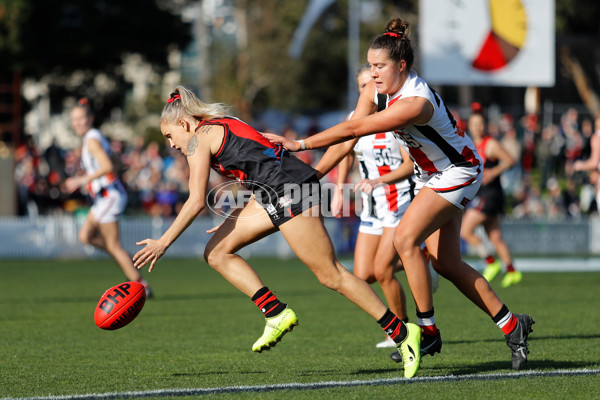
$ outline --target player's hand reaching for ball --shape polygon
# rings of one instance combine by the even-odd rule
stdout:
[[[262,133],[262,135],[268,139],[271,143],[276,144],[282,145],[286,150],[294,152],[298,151],[303,150],[302,146],[300,141],[289,139],[279,135],[271,133]]]
[[[151,272],[159,258],[164,254],[168,247],[158,240],[146,239],[135,243],[136,245],[141,246],[145,245],[145,247],[138,251],[133,257],[134,265],[137,269],[140,269],[150,261],[150,265],[148,271]]]

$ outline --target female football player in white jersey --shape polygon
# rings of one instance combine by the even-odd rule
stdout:
[[[68,178],[65,182],[67,189],[72,192],[81,187],[86,187],[93,201],[90,211],[79,233],[79,240],[85,244],[92,245],[109,253],[122,270],[128,280],[142,283],[146,289],[147,297],[152,297],[152,290],[135,267],[130,257],[120,244],[118,220],[127,205],[127,194],[120,181],[115,175],[110,157],[110,143],[98,129],[93,128],[94,116],[90,105],[87,99],[81,99],[71,112],[71,121],[75,133],[83,138],[81,157],[81,164],[85,174]]]
[[[360,224],[355,246],[353,271],[355,275],[371,284],[377,281],[382,289],[390,309],[402,320],[408,321],[404,290],[395,275],[398,265],[398,257],[393,247],[392,240],[394,231],[414,195],[414,184],[411,178],[413,171],[413,162],[390,131],[372,136],[359,138],[351,153],[338,165],[337,183],[331,202],[332,214],[339,218],[343,213],[344,195],[343,188],[354,162],[358,160],[362,180],[355,185],[354,190],[360,192],[362,204],[360,216]],[[371,81],[369,64],[365,64],[357,70],[356,79],[359,92]],[[384,341],[377,343],[376,348],[395,347],[394,341],[388,337]]]
[[[492,318],[501,329],[512,352],[512,369],[520,369],[527,359],[528,347],[527,339],[534,321],[529,315],[512,314],[492,289],[483,276],[462,260],[460,245],[460,227],[464,207],[475,195],[481,184],[482,163],[473,143],[457,126],[454,118],[437,93],[411,69],[414,58],[412,46],[407,34],[407,23],[396,17],[387,24],[386,31],[373,39],[367,54],[373,80],[361,94],[352,119],[344,122],[304,140],[294,141],[268,134],[269,139],[294,151],[331,146],[316,167],[323,174],[329,172],[353,147],[357,138],[381,132],[393,131],[415,162],[415,174],[417,182],[423,185],[409,206],[395,231],[393,243],[403,263],[417,309],[417,323],[421,326],[423,337],[423,349],[436,343],[439,332],[435,324],[433,299],[430,273],[421,254],[420,245],[425,242],[436,271],[449,280],[468,298]],[[377,113],[378,94],[387,94],[387,109]]]

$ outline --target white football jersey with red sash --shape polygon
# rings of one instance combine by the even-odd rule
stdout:
[[[96,159],[91,154],[88,149],[88,141],[94,139],[98,141],[107,155],[110,155],[110,143],[102,134],[98,129],[93,128],[86,133],[83,139],[81,162],[83,169],[88,176],[93,175],[99,169],[99,165]],[[108,187],[116,180],[114,173],[110,172],[102,176],[91,181],[89,185],[90,193],[94,196],[99,193],[102,188]]]
[[[415,163],[415,177],[440,194],[456,191],[471,185],[477,180],[479,184],[473,186],[479,187],[482,168],[482,162],[471,139],[458,127],[455,119],[438,94],[428,86],[426,82],[417,75],[415,71],[411,71],[404,84],[397,92],[387,98],[387,107],[392,106],[398,100],[411,97],[422,97],[427,99],[435,109],[431,118],[426,124],[415,124],[393,131]],[[451,195],[447,199],[460,208],[464,208],[474,195],[470,186],[468,193]]]
[[[387,174],[400,167],[403,162],[398,139],[390,132],[386,132],[362,137],[358,140],[354,148],[362,179],[374,179]],[[411,188],[410,178],[391,185],[375,187],[372,192],[373,199],[379,210],[382,206],[389,211],[398,211],[399,197],[408,193]],[[362,193],[364,208],[368,202],[365,198],[370,196],[364,193]]]
[[[127,194],[120,181],[112,171],[91,181],[88,186],[93,202],[90,211],[98,223],[109,223],[116,222],[124,211],[126,207],[128,198]],[[98,129],[91,129],[84,136],[83,141],[81,159],[81,163],[84,170],[88,176],[93,175],[100,167],[98,162],[89,151],[88,146],[89,140],[98,140],[104,150],[109,157],[110,155],[110,143],[102,134]]]

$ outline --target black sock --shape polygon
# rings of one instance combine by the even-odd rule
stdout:
[[[286,303],[280,302],[277,298],[266,286],[260,289],[253,295],[252,300],[263,313],[267,318],[272,317],[278,314],[285,309],[287,305]]]
[[[400,343],[406,338],[407,334],[407,329],[404,322],[402,321],[394,314],[393,314],[388,308],[386,312],[381,319],[377,321],[389,337],[396,343]]]
[[[494,316],[492,318],[495,323],[497,323],[499,322],[508,315],[510,311],[509,310],[505,304],[504,303],[500,311]]]

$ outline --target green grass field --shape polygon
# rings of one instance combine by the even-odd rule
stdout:
[[[375,321],[341,296],[321,286],[313,275],[296,260],[255,259],[251,261],[270,288],[299,314],[300,325],[271,351],[257,354],[250,351],[254,340],[263,332],[264,320],[256,306],[204,263],[196,260],[166,260],[160,261],[153,273],[146,275],[155,290],[155,298],[148,301],[135,321],[119,331],[104,331],[94,326],[93,315],[97,301],[106,288],[125,280],[110,260],[54,261],[0,261],[0,398],[115,393],[190,388],[194,389],[268,385],[263,391],[209,394],[201,398],[280,399],[348,398],[359,399],[401,398],[474,399],[538,398],[543,399],[598,398],[600,385],[597,371],[587,375],[527,376],[510,371],[510,353],[501,332],[489,318],[464,298],[449,282],[442,280],[435,296],[436,321],[442,332],[444,343],[441,355],[424,358],[415,381],[402,380],[402,369],[388,358],[389,349],[375,349],[374,344],[383,339],[383,333]],[[512,311],[530,313],[536,321],[530,340],[530,358],[524,371],[595,370],[600,369],[600,312],[598,308],[599,272],[587,273],[531,273],[517,286],[506,289],[499,288],[499,280],[492,285]],[[287,383],[313,384],[331,382],[360,381],[351,387],[312,388],[308,386],[286,389],[269,386]],[[450,375],[457,379],[426,380],[422,377],[443,377]],[[166,397],[165,391],[161,394],[143,393],[143,397]],[[414,305],[411,299],[407,309],[414,315]],[[404,273],[398,275],[407,289]],[[184,398],[200,398],[174,393]]]

